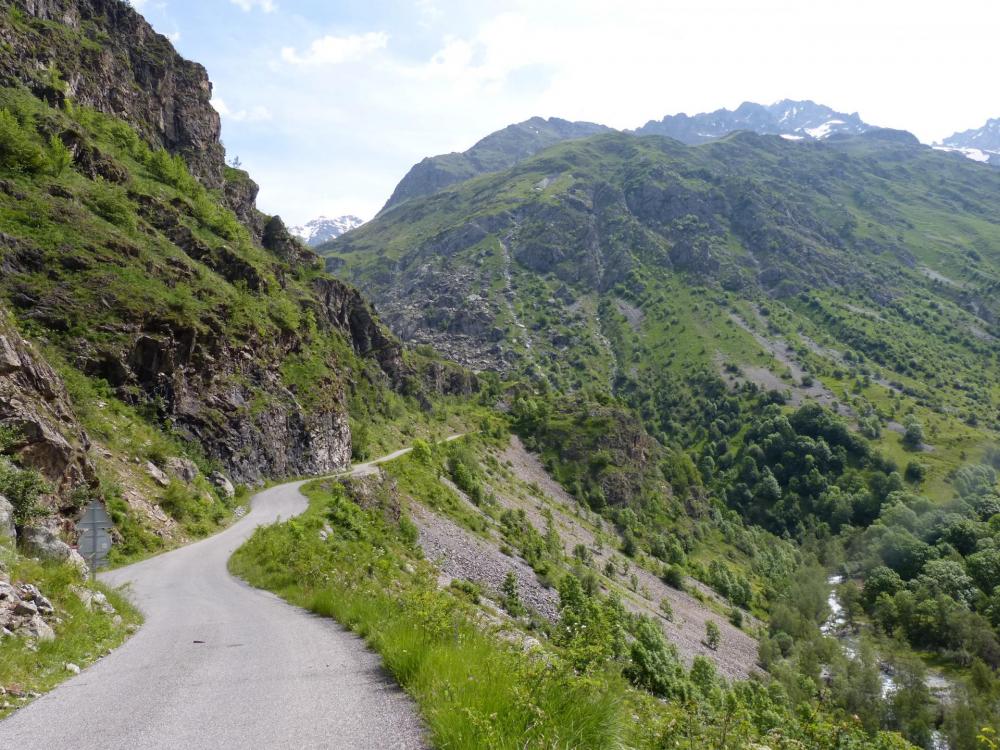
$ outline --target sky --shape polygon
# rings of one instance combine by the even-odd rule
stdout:
[[[214,84],[213,102],[223,118],[223,143],[261,186],[258,206],[294,225],[322,215],[355,214],[366,220],[375,215],[410,166],[426,156],[464,150],[492,131],[536,115],[597,122],[617,128],[633,128],[669,114],[734,108],[744,101],[769,103],[783,99],[812,99],[876,125],[906,129],[928,143],[1000,116],[1000,105],[989,73],[996,70],[995,30],[1000,24],[1000,4],[992,0],[843,0],[821,3],[796,0],[361,0],[131,0],[159,32],[168,36],[182,55],[205,65]]]

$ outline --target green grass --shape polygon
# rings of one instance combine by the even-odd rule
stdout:
[[[436,577],[410,546],[403,544],[377,511],[362,511],[347,500],[337,483],[309,484],[310,509],[304,516],[282,525],[259,530],[231,559],[231,571],[253,584],[274,591],[295,604],[336,619],[365,638],[382,657],[387,668],[417,703],[436,748],[543,748],[566,747],[609,748],[620,746],[625,734],[624,685],[618,677],[580,678],[563,666],[538,658],[527,658],[472,623],[471,611],[461,599],[436,588]],[[334,520],[336,540],[324,544],[317,535],[325,520]]]
[[[50,563],[42,564],[16,555],[7,548],[0,546],[0,558],[9,566],[11,582],[27,582],[35,584],[52,603],[61,622],[54,625],[56,640],[38,642],[36,650],[28,649],[24,640],[19,638],[0,639],[0,686],[17,688],[24,693],[44,693],[72,675],[65,667],[68,662],[84,668],[119,645],[128,637],[129,629],[142,621],[139,612],[119,593],[100,584],[84,584],[78,571],[73,566]],[[113,616],[96,610],[89,611],[69,587],[90,585],[104,593],[122,619],[117,624]],[[0,710],[0,720],[22,703],[16,701],[14,707]]]

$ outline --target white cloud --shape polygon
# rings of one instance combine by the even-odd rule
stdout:
[[[273,0],[229,0],[247,13],[255,8],[259,8],[262,12],[267,13],[275,11],[277,7]]]
[[[356,61],[386,47],[388,43],[388,35],[383,32],[370,32],[362,34],[354,34],[346,36],[338,36],[328,35],[314,40],[301,55],[294,47],[284,47],[281,52],[281,59],[294,65],[310,66],[333,65]]]
[[[968,71],[992,69],[990,33],[1000,22],[1000,3],[980,5],[981,0],[953,0],[953,12],[942,15],[919,3],[904,5],[904,0],[845,0],[832,17],[825,6],[786,0],[632,0],[621,3],[593,0],[498,0],[488,3],[464,3],[457,0],[414,0],[409,13],[372,12],[361,29],[381,29],[383,33],[355,31],[322,36],[339,19],[329,12],[296,19],[291,12],[251,19],[267,28],[262,55],[239,56],[244,48],[213,64],[214,46],[202,55],[235,112],[224,113],[227,144],[242,155],[261,184],[261,205],[298,224],[329,211],[370,215],[386,199],[401,176],[424,156],[467,148],[485,134],[534,115],[583,119],[627,129],[681,110],[692,113],[737,106],[744,100],[768,102],[784,98],[811,98],[880,125],[908,128],[927,141],[996,117],[996,102],[983,95]],[[253,125],[249,102],[266,102],[273,116],[266,128]],[[335,64],[351,64],[350,75],[329,75]],[[196,44],[185,25],[185,41]]]
[[[229,120],[239,122],[264,122],[272,120],[272,115],[268,108],[262,105],[255,105],[249,108],[231,109],[224,100],[217,96],[213,96],[211,103],[222,118]]]
[[[176,44],[180,41],[181,37],[181,31],[175,31],[165,35],[166,37],[171,43]]]

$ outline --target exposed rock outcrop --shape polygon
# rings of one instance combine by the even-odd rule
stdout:
[[[203,66],[180,57],[167,38],[157,33],[129,4],[120,0],[13,0],[13,6],[28,18],[46,22],[38,28],[29,23],[0,26],[0,86],[23,85],[53,104],[60,104],[67,98],[124,120],[136,128],[148,142],[183,156],[192,171],[208,188],[222,189],[227,203],[248,226],[254,227],[260,221],[254,205],[258,187],[243,171],[226,169],[219,114],[211,105],[212,85]]]
[[[14,510],[12,505],[5,496],[0,495],[0,542],[7,540],[16,540],[16,531],[14,521]]]
[[[78,421],[61,378],[21,336],[8,321],[0,307],[0,424],[13,428],[18,436],[12,448],[21,463],[36,469],[49,481],[57,495],[64,496],[77,486],[93,484],[96,480],[94,469],[87,455],[89,441]],[[48,499],[51,506],[57,502],[54,496]]]
[[[10,635],[25,637],[37,641],[49,641],[55,639],[55,633],[48,620],[54,621],[55,609],[49,600],[34,585],[25,583],[13,584],[6,574],[0,573],[0,638]]]

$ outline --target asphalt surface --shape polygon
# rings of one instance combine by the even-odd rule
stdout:
[[[130,584],[130,597],[145,615],[145,624],[122,647],[0,723],[0,750],[56,750],[186,748],[334,748],[339,749],[426,748],[425,732],[412,703],[361,640],[327,618],[318,617],[231,577],[227,570],[228,557],[258,526],[293,517],[306,509],[308,503],[299,490],[304,482],[291,482],[254,495],[248,515],[216,536],[100,576],[110,586]],[[353,474],[371,473],[375,464],[401,455],[405,450],[352,469]]]

